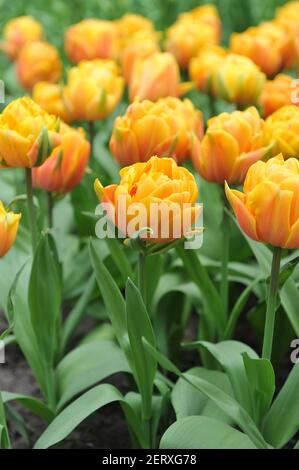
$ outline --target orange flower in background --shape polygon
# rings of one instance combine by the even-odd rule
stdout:
[[[108,214],[118,228],[127,236],[131,235],[128,231],[129,225],[136,214],[132,214],[132,208],[142,207],[145,213],[144,227],[149,226],[153,231],[153,237],[147,241],[161,243],[168,242],[175,238],[182,238],[186,233],[190,232],[199,212],[199,208],[194,206],[198,196],[198,189],[194,177],[187,169],[178,166],[172,158],[161,158],[154,156],[145,163],[136,163],[120,170],[120,183],[111,185],[104,188],[98,179],[95,182],[95,190],[100,202],[108,203],[112,206]],[[175,210],[171,212],[167,222],[159,211],[159,219],[156,227],[150,224],[151,219],[150,214],[152,204],[160,206],[164,203],[169,207],[175,206]],[[180,221],[180,233],[175,233],[177,221]],[[162,236],[166,228],[168,233],[167,238]],[[124,220],[118,218],[119,213]]]
[[[15,167],[21,168],[25,167],[30,168],[36,165],[40,165],[49,155],[54,147],[60,143],[60,138],[58,134],[59,126],[59,120],[56,116],[47,114],[40,106],[28,97],[24,97],[13,101],[5,108],[0,116],[0,168]]]
[[[227,197],[233,209],[240,226],[247,235],[254,240],[270,244],[277,247],[292,249],[299,248],[299,160],[292,158],[285,161],[281,154],[265,162],[259,161],[250,167],[244,183],[244,192],[232,190],[226,185],[226,191]]]
[[[205,5],[197,8],[189,12],[180,15],[178,19],[167,31],[165,46],[166,50],[175,56],[180,66],[184,68],[187,68],[191,58],[197,55],[203,47],[219,44],[220,39],[221,29],[221,25],[218,13],[215,7],[211,5]]]
[[[206,133],[201,142],[194,146],[193,153],[193,162],[195,167],[201,176],[208,181],[223,184],[225,180],[232,184],[236,184],[243,181],[249,167],[258,160],[262,159],[265,155],[268,149],[264,146],[263,139],[263,134],[264,122],[260,117],[256,108],[251,107],[243,111],[235,111],[231,113],[222,113],[208,121],[208,127]]]
[[[8,56],[12,60],[16,59],[22,47],[32,42],[42,40],[43,38],[43,30],[42,25],[31,16],[21,16],[11,20],[5,25],[3,34],[4,40],[0,43],[0,47]]]
[[[215,71],[212,76],[212,93],[219,98],[234,103],[241,106],[245,106],[256,103],[262,91],[266,78],[264,74],[249,58],[235,54],[228,54]]]
[[[38,41],[40,42],[33,42],[23,47],[19,54],[16,64],[16,72],[18,80],[23,87],[29,90],[31,90],[36,83],[43,81],[54,83],[58,82],[62,73],[62,64],[58,52],[55,47],[45,42]]]
[[[156,53],[143,60],[138,60],[135,65],[129,86],[129,90],[130,100],[132,101],[137,98],[140,100],[148,99],[152,101],[156,101],[160,98],[168,96],[178,97],[186,92],[192,87],[192,83],[180,83],[180,74],[178,65],[172,54],[166,53]]]
[[[266,145],[272,144],[272,155],[276,155],[281,152],[284,158],[294,157],[298,158],[299,154],[299,108],[294,105],[289,105],[281,108],[268,117],[265,122],[264,137]]]
[[[127,84],[129,84],[133,73],[136,62],[141,59],[145,59],[150,56],[157,52],[160,52],[157,35],[155,35],[146,31],[141,31],[136,33],[135,33],[127,43],[122,52],[121,56],[122,72],[124,77]]]
[[[39,104],[46,112],[50,114],[54,114],[66,122],[70,122],[70,117],[63,100],[63,90],[61,85],[57,84],[53,84],[46,82],[38,82],[34,87],[32,93],[33,100]]]
[[[131,37],[140,32],[151,33],[155,32],[154,24],[151,20],[143,16],[136,14],[128,13],[123,16],[119,19],[115,21],[118,33],[121,39],[123,47],[127,42]]]
[[[21,216],[21,214],[16,214],[12,212],[7,212],[4,207],[2,201],[0,201],[0,257],[3,257],[10,249],[14,243],[17,233]]]
[[[241,33],[234,33],[231,35],[230,46],[232,52],[238,54],[247,56],[256,64],[261,68],[261,70],[269,76],[273,76],[284,68],[289,68],[294,62],[295,55],[294,42],[291,36],[280,26],[274,22],[266,22],[256,27],[251,27]]]
[[[67,83],[64,89],[63,96],[66,107],[70,115],[72,120],[79,120],[94,121],[103,119],[112,113],[119,103],[122,96],[124,85],[124,80],[119,74],[119,69],[115,62],[109,60],[97,59],[92,61],[83,61],[77,66],[70,69],[68,75]]]
[[[283,74],[279,74],[272,80],[268,80],[265,84],[262,93],[260,97],[260,102],[262,106],[266,117],[270,115],[282,107],[288,105],[294,104],[298,104],[299,102],[298,92],[299,90],[293,78],[288,75]]]
[[[83,60],[104,59],[114,59],[118,58],[119,52],[119,41],[117,29],[114,23],[110,21],[95,19],[85,19],[67,29],[65,36],[65,51],[70,61],[76,64]]]
[[[51,154],[41,166],[33,169],[33,183],[34,187],[42,189],[49,192],[55,192],[64,194],[70,191],[81,182],[87,165],[90,153],[90,144],[85,138],[85,132],[81,129],[76,129],[72,128],[62,122],[60,130],[61,141],[60,145],[53,150]]]
[[[173,157],[179,164],[191,156],[192,149],[196,142],[201,139],[203,131],[203,120],[201,112],[197,111],[190,100],[186,99],[182,101],[176,98],[169,97],[162,98],[155,103],[147,100],[131,104],[128,108],[124,116],[120,116],[116,118],[110,143],[110,148],[111,152],[122,166],[129,165],[136,162],[146,162],[152,155],[163,156],[168,155]]]
[[[294,41],[296,50],[297,58],[299,54],[299,1],[289,1],[284,5],[276,10],[276,23],[280,25],[292,38]]]
[[[227,54],[227,51],[223,48],[219,46],[212,46],[202,49],[201,51],[197,56],[192,58],[189,65],[189,74],[191,79],[195,84],[196,88],[201,91],[209,94],[211,90],[211,84],[212,77],[215,72],[220,66]]]

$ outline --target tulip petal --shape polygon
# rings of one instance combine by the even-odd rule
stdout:
[[[246,206],[244,202],[245,202],[245,195],[240,192],[235,190],[231,190],[225,182],[225,189],[226,195],[232,207],[239,224],[243,231],[251,238],[256,241],[259,241],[259,238],[257,234],[256,228],[256,224],[255,220],[253,216]]]

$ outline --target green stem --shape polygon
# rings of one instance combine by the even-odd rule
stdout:
[[[48,220],[49,228],[52,228],[53,226],[53,210],[54,204],[53,197],[51,192],[49,192],[47,193],[48,211]]]
[[[262,357],[271,360],[272,347],[273,341],[274,330],[275,322],[275,316],[277,305],[277,297],[279,285],[279,278],[281,257],[282,253],[282,249],[278,247],[275,247],[273,253],[270,283],[268,293],[267,305],[265,326],[262,353]]]
[[[223,216],[221,228],[222,232],[222,250],[221,257],[222,255],[221,264],[221,278],[220,291],[221,297],[223,304],[223,309],[225,317],[227,318],[228,311],[229,295],[228,267],[229,259],[229,216],[226,210],[227,205],[226,204],[226,197],[224,200],[223,212]]]
[[[26,173],[26,187],[27,197],[28,217],[31,236],[32,245],[33,253],[35,250],[37,242],[37,238],[36,223],[34,206],[33,197],[32,175],[32,171],[31,168],[27,168],[25,169]]]
[[[145,305],[146,307],[147,305],[147,299],[146,278],[146,254],[142,252],[139,253],[138,264],[138,286]]]

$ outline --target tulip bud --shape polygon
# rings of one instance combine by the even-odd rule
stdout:
[[[119,103],[122,96],[124,85],[123,78],[119,75],[119,71],[115,61],[98,59],[91,61],[81,61],[78,66],[71,68],[68,74],[67,84],[64,89],[63,96],[66,107],[70,115],[72,120],[79,120],[94,121],[103,119],[112,113]]]
[[[49,192],[54,192],[64,194],[70,191],[81,182],[88,162],[90,151],[90,143],[85,139],[85,135],[83,129],[74,129],[62,123],[60,129],[61,143],[52,152],[50,156],[41,166],[33,169],[33,181],[34,187],[43,189]]]
[[[43,30],[42,25],[31,16],[21,16],[11,20],[5,25],[4,30],[4,40],[0,44],[0,50],[2,49],[8,56],[11,60],[15,60],[23,47],[28,44],[32,42],[38,41],[43,39]]]
[[[90,18],[92,19],[85,19],[67,29],[65,36],[65,51],[70,61],[76,64],[83,60],[104,59],[117,59],[119,52],[119,40],[116,26],[110,21],[96,19]]]
[[[264,74],[260,70],[250,59],[236,54],[228,54],[224,59],[212,76],[212,91],[214,95],[222,99],[236,104],[243,107],[252,104],[256,103],[262,91],[266,78]]]
[[[254,240],[266,243],[270,243],[272,246],[290,249],[299,248],[299,163],[297,159],[291,158],[285,161],[281,154],[265,162],[260,161],[252,165],[249,169],[244,182],[244,192],[232,190],[226,185],[226,195],[233,209],[240,226],[247,235]]]
[[[272,155],[276,155],[281,152],[284,158],[294,157],[298,158],[299,154],[299,140],[298,136],[299,132],[299,108],[293,104],[288,106],[284,106],[267,118],[265,122],[264,138],[266,146],[272,144]]]
[[[60,138],[58,134],[59,126],[59,120],[56,116],[47,114],[40,106],[28,97],[24,97],[12,101],[4,110],[0,116],[0,146],[1,150],[0,159],[0,168],[15,167],[25,167],[30,168],[43,162],[49,155],[54,147],[59,144]]]
[[[45,42],[33,42],[23,47],[23,48],[20,52],[16,64],[16,72],[18,80],[23,87],[29,90],[31,90],[35,84],[41,81],[46,81],[52,83],[58,82],[61,76],[62,70],[62,65],[56,48]]]
[[[197,186],[193,175],[186,169],[178,166],[172,158],[159,158],[155,156],[144,163],[139,163],[123,168],[120,172],[120,183],[104,187],[96,179],[95,190],[100,202],[108,204],[105,208],[113,222],[127,237],[132,237],[130,226],[134,220],[136,210],[131,210],[138,207],[143,216],[143,226],[135,229],[140,232],[140,238],[152,235],[147,242],[154,243],[166,243],[183,237],[192,230],[192,226],[196,220],[200,208],[195,206],[198,194]],[[168,217],[163,217],[162,207],[169,208],[171,214],[168,213]],[[153,220],[152,215],[155,208],[157,217]],[[120,206],[122,210],[118,211]]]
[[[192,87],[192,83],[180,83],[180,76],[178,64],[172,54],[166,53],[156,53],[143,60],[138,60],[135,65],[129,87],[130,100],[132,101],[136,98],[140,100],[148,99],[152,101],[156,101],[160,98],[168,96],[177,97],[188,91]]]
[[[9,250],[12,246],[15,240],[19,226],[19,222],[21,218],[21,214],[15,214],[12,212],[7,212],[4,207],[2,202],[0,200],[0,257],[3,257]]]
[[[69,123],[70,117],[63,100],[63,90],[61,85],[57,84],[53,84],[46,82],[38,82],[34,87],[32,93],[33,100],[41,106],[47,113],[56,115],[64,121]]]
[[[251,107],[243,111],[235,111],[231,113],[222,113],[208,121],[208,127],[206,133],[201,142],[194,147],[192,156],[194,165],[201,176],[208,181],[223,184],[225,180],[232,184],[236,184],[242,182],[249,167],[258,160],[263,159],[268,150],[264,145],[263,140],[263,134],[264,122],[260,117],[256,108]]]
[[[162,98],[155,103],[147,100],[133,103],[129,106],[124,116],[120,116],[116,118],[110,143],[110,150],[120,164],[124,166],[137,162],[145,162],[154,154],[158,156],[171,155],[179,164],[191,156],[192,149],[196,142],[201,139],[203,131],[203,120],[201,112],[197,111],[190,100],[186,99],[182,101],[177,98],[168,97]]]

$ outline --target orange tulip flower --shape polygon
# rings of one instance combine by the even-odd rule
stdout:
[[[192,149],[196,142],[201,139],[203,131],[203,120],[201,112],[197,111],[190,100],[186,99],[182,101],[177,98],[168,97],[162,98],[155,103],[147,100],[133,103],[129,106],[124,116],[120,116],[116,118],[110,143],[110,148],[111,152],[122,166],[126,166],[138,162],[145,162],[154,154],[158,156],[163,156],[167,155],[172,156],[179,164],[191,156]]]
[[[201,51],[197,56],[192,58],[189,65],[189,74],[191,79],[195,84],[196,88],[201,91],[209,94],[211,92],[212,80],[213,75],[221,65],[223,61],[227,54],[227,51],[223,48],[219,46],[212,46],[202,49]]]
[[[262,93],[260,97],[260,102],[264,112],[265,117],[270,115],[282,107],[288,105],[299,102],[298,97],[298,87],[295,83],[293,79],[288,75],[283,74],[279,74],[272,80],[268,80],[265,84]]]
[[[58,82],[61,76],[62,70],[62,64],[60,60],[59,55],[55,47],[45,42],[33,42],[23,47],[18,56],[16,64],[16,72],[18,80],[25,89],[31,90],[35,84],[41,81],[46,81],[52,83]]]
[[[40,167],[33,169],[33,183],[34,187],[44,189],[45,191],[65,194],[70,191],[82,181],[90,153],[90,143],[85,139],[85,135],[83,129],[74,129],[62,123],[60,131],[61,139],[60,145],[54,149],[49,157]]]
[[[170,96],[177,97],[186,92],[193,86],[189,83],[180,83],[180,76],[178,64],[172,54],[166,53],[156,53],[143,60],[138,60],[135,65],[129,86],[129,90],[130,100],[132,101],[137,98],[140,100],[148,99],[152,101],[155,101],[163,97]]]
[[[21,168],[25,167],[29,168],[40,165],[49,155],[54,147],[60,143],[60,138],[58,133],[59,127],[59,120],[56,116],[47,114],[40,106],[28,97],[24,97],[12,101],[4,110],[0,116],[0,168],[15,167]]]
[[[8,56],[12,60],[16,59],[21,49],[26,45],[32,42],[38,41],[43,39],[43,30],[42,25],[31,16],[21,16],[11,20],[5,25],[4,30],[4,40],[0,43],[0,47]]]
[[[201,142],[196,144],[193,149],[193,161],[194,165],[202,177],[208,181],[223,184],[226,179],[229,183],[234,184],[242,182],[249,167],[258,160],[262,159],[265,155],[268,149],[263,145],[263,134],[264,122],[260,117],[256,108],[251,107],[243,111],[235,111],[231,113],[222,113],[208,121],[208,127],[206,133]]]
[[[292,158],[285,161],[281,154],[265,162],[259,161],[249,168],[244,184],[244,192],[232,190],[226,185],[226,191],[227,197],[233,209],[240,226],[247,235],[254,240],[270,244],[276,247],[286,248],[290,249],[299,248],[299,160]]]
[[[119,47],[120,47],[117,29],[114,23],[110,21],[95,19],[86,19],[72,26],[66,31],[65,38],[65,51],[70,61],[76,64],[83,60],[104,59],[117,59],[119,54]]]
[[[161,158],[154,156],[148,162],[135,164],[120,170],[120,183],[111,185],[104,188],[98,179],[95,183],[95,191],[100,201],[109,205],[108,215],[119,229],[128,237],[132,237],[130,226],[134,218],[136,207],[144,213],[143,227],[150,227],[153,232],[151,238],[147,238],[149,242],[166,243],[176,238],[181,238],[192,230],[193,225],[199,212],[199,208],[194,206],[198,195],[197,185],[193,176],[187,169],[178,166],[172,158]],[[164,205],[168,209],[174,208],[169,215],[168,219],[162,217],[162,211],[158,213],[158,219],[156,224],[152,225],[151,211],[154,207],[160,208]],[[168,237],[162,234],[166,232]]]

